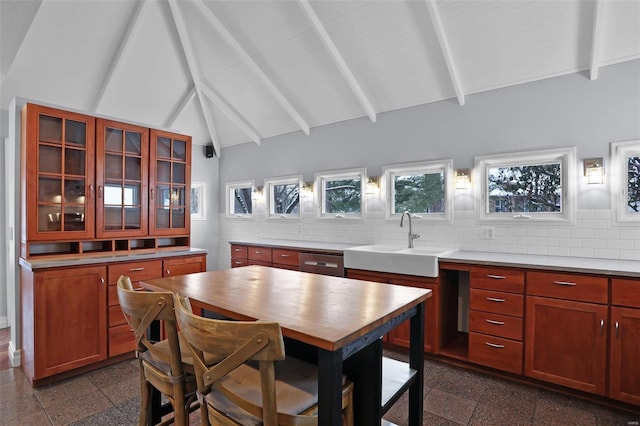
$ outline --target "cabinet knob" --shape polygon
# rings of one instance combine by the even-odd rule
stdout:
[[[105,284],[105,280],[104,277],[102,277],[100,278],[100,282],[103,286]]]
[[[617,320],[615,323],[615,338],[618,339],[619,333],[619,323]]]
[[[170,275],[171,273],[169,269],[167,269],[166,272],[167,275]]]
[[[604,330],[605,321],[602,318],[600,321],[600,335],[603,336]]]

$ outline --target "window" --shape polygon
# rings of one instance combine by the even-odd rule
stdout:
[[[451,186],[453,165],[452,160],[445,160],[383,167],[383,194],[388,218],[396,217],[407,211],[424,218],[430,219],[451,220],[452,206],[452,190]]]
[[[365,169],[355,169],[342,171],[321,173],[316,173],[315,178],[315,183],[318,213],[319,218],[363,219],[364,205]]]
[[[480,201],[479,205],[481,219],[496,220],[528,219],[536,221],[547,221],[551,220],[573,222],[575,215],[575,148],[559,149],[517,153],[501,155],[476,157],[476,168],[479,178]]]
[[[254,184],[252,181],[245,181],[243,182],[231,182],[226,184],[227,203],[226,210],[227,217],[252,217],[253,210],[252,199]]]
[[[302,186],[302,177],[300,176],[282,178],[265,180],[265,188],[268,206],[268,217],[291,218],[300,218],[300,193]]]
[[[632,222],[636,222],[640,221],[640,140],[634,141],[611,143],[612,159],[612,204],[616,212],[616,218],[619,223]]]

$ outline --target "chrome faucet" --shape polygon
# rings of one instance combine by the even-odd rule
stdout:
[[[412,226],[411,215],[409,211],[404,211],[401,217],[400,227],[403,227],[403,223],[405,215],[407,216],[409,221],[408,241],[408,245],[409,249],[414,247],[414,243],[413,241],[418,238],[420,238],[420,234],[414,234],[412,230]]]

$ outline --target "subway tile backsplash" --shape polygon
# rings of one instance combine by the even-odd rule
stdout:
[[[602,258],[640,261],[640,226],[613,226],[611,220],[612,212],[608,210],[578,210],[575,225],[559,225],[523,224],[481,223],[477,220],[475,212],[465,211],[455,212],[453,223],[438,223],[417,219],[413,221],[414,232],[422,236],[414,242],[416,247],[435,247],[479,251]],[[339,220],[320,220],[312,213],[304,213],[300,220],[268,219],[263,215],[252,219],[227,218],[224,214],[220,214],[220,268],[230,267],[228,240],[261,238],[318,241],[360,244],[382,244],[403,245],[407,243],[407,227],[400,228],[398,220],[387,220],[381,211],[368,212],[366,219],[361,221]],[[494,240],[481,239],[481,227],[494,227]]]

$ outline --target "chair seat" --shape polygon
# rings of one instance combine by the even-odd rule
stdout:
[[[317,366],[287,355],[284,361],[279,361],[275,364],[276,396],[278,412],[293,415],[301,414],[318,403],[318,371]],[[230,373],[220,381],[220,385],[257,406],[262,406],[260,379],[260,373],[256,362],[248,362]],[[205,400],[219,411],[224,413],[242,425],[254,426],[262,424],[262,420],[246,412],[230,401],[220,392],[213,387],[212,392],[206,395]],[[343,377],[343,384],[347,378]]]

